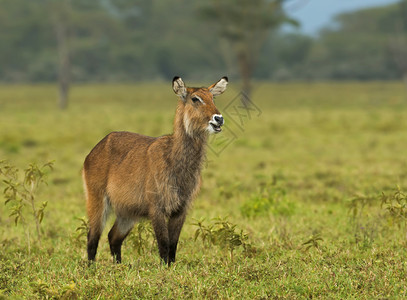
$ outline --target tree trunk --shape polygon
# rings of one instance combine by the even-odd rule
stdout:
[[[69,34],[69,27],[71,16],[71,0],[62,0],[58,1],[51,1],[47,3],[53,21],[56,38],[58,55],[58,67],[57,65],[58,73],[58,107],[61,109],[66,109],[68,105],[68,98],[71,79],[70,49],[69,44],[70,35]]]
[[[250,99],[252,90],[251,80],[251,76],[249,74],[245,73],[246,74],[242,74],[242,91],[244,95],[243,96],[241,100],[243,105],[246,107],[250,104],[249,103],[248,99]]]
[[[70,73],[71,70],[69,52],[69,45],[68,40],[69,38],[67,24],[62,20],[56,20],[56,32],[58,48],[59,63],[58,64],[58,76],[59,94],[58,105],[61,110],[66,109],[68,104],[68,97],[70,85],[71,78]]]
[[[219,37],[219,45],[223,59],[226,65],[227,71],[228,76],[232,77],[239,74],[239,71],[237,67],[233,55],[230,54],[233,53],[233,44],[229,41],[223,37]]]
[[[248,49],[244,49],[244,50],[239,51],[237,56],[239,68],[240,73],[242,81],[242,90],[243,94],[241,98],[242,103],[246,108],[249,104],[248,98],[249,99],[250,99],[252,90],[251,79],[253,70],[253,66],[251,62],[249,51],[244,51]]]

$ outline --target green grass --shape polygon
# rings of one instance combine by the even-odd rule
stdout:
[[[2,245],[0,256],[0,297],[19,299],[48,298],[118,299],[151,298],[165,299],[188,298],[232,298],[241,299],[290,298],[407,298],[407,240],[406,215],[396,218],[381,202],[381,194],[393,195],[399,185],[402,191],[407,191],[407,99],[403,84],[378,82],[364,83],[349,82],[345,83],[300,83],[280,84],[258,83],[252,100],[262,113],[254,112],[238,126],[232,120],[238,121],[229,104],[238,96],[238,86],[233,86],[215,101],[232,133],[226,130],[210,143],[217,154],[209,150],[203,174],[203,187],[190,212],[181,234],[176,264],[169,269],[160,265],[157,248],[149,231],[144,230],[144,249],[137,248],[136,235],[130,236],[123,247],[123,265],[114,265],[109,254],[106,229],[99,246],[96,266],[87,267],[84,235],[78,239],[79,218],[85,217],[85,204],[80,173],[85,156],[100,139],[112,130],[127,130],[155,136],[171,132],[173,116],[177,100],[169,84],[106,85],[86,85],[73,87],[68,111],[56,110],[56,89],[52,86],[0,86],[0,160],[5,159],[22,170],[31,162],[42,164],[54,159],[54,170],[48,174],[48,184],[39,190],[38,201],[48,201],[42,225],[42,245],[35,242],[35,227],[30,228],[32,239],[31,249],[27,248],[27,238],[22,226],[15,227],[13,218],[9,217],[11,205],[0,204],[0,241]],[[236,247],[231,261],[230,251],[218,245],[195,240],[196,220],[205,219],[206,226],[214,225],[216,217],[224,218],[248,235],[249,248]],[[0,191],[6,187],[1,181]]]

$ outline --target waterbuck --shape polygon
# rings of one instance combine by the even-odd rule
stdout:
[[[179,98],[174,121],[174,134],[157,137],[151,137],[129,132],[111,132],[96,145],[85,159],[83,170],[83,177],[87,201],[87,210],[89,221],[89,227],[87,247],[88,260],[94,262],[100,237],[111,209],[115,212],[116,220],[108,235],[111,253],[115,262],[121,263],[121,245],[138,219],[143,218],[150,219],[154,230],[161,260],[168,265],[175,261],[178,239],[191,201],[196,197],[201,185],[201,169],[205,154],[205,148],[209,134],[221,132],[221,127],[224,123],[223,117],[214,104],[213,97],[222,94],[226,88],[228,80],[226,76],[207,88],[188,88],[180,77],[173,77],[172,88]]]

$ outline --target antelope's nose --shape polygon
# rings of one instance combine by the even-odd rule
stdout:
[[[222,116],[217,115],[213,117],[215,118],[214,119],[219,125],[220,126],[224,124],[224,120]]]

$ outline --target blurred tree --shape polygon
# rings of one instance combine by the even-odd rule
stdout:
[[[306,68],[307,72],[305,75],[314,78],[341,79],[349,79],[349,78],[362,80],[391,79],[397,78],[399,74],[394,62],[394,57],[389,48],[389,40],[394,39],[396,25],[400,20],[399,7],[395,4],[386,6],[370,8],[338,15],[335,19],[335,23],[330,27],[322,31],[319,38],[313,46],[309,55]]]
[[[120,22],[116,18],[111,12],[102,6],[102,1],[84,0],[42,0],[46,5],[52,26],[55,35],[56,47],[58,59],[56,64],[59,90],[59,96],[58,105],[60,109],[65,109],[68,104],[68,96],[72,78],[79,74],[88,72],[91,68],[92,62],[99,57],[104,55],[99,47],[100,41],[111,39],[117,35],[119,30],[115,30]],[[100,64],[96,68],[95,73],[105,65],[101,58]],[[81,57],[86,59],[81,61]],[[74,71],[78,72],[73,74]]]
[[[296,33],[277,33],[272,34],[265,44],[259,56],[258,65],[254,74],[254,78],[271,78],[278,81],[295,80],[303,79],[304,67],[314,43],[315,42],[313,38]]]
[[[225,75],[240,76],[243,83],[243,91],[249,94],[251,89],[250,78],[285,80],[310,79],[396,79],[407,73],[407,33],[406,0],[402,0],[396,4],[340,14],[335,20],[335,24],[313,37],[273,30],[285,22],[296,23],[286,17],[281,8],[282,0],[209,0],[205,2],[197,0],[174,0],[170,2],[145,0],[0,0],[0,82],[59,82],[61,95],[68,94],[69,78],[73,82],[106,81],[169,80],[175,75],[201,81]],[[202,15],[207,22],[202,22]]]
[[[71,0],[64,0],[56,2],[51,0],[50,3],[47,3],[51,11],[52,20],[56,36],[58,56],[58,76],[59,94],[58,105],[60,109],[66,109],[68,104],[68,97],[71,80],[70,46],[69,44],[72,13]]]
[[[217,23],[220,37],[228,42],[231,46],[229,55],[233,55],[236,57],[240,75],[242,82],[242,89],[246,96],[250,97],[251,91],[251,79],[254,73],[259,57],[261,50],[269,35],[270,30],[278,28],[282,24],[287,23],[298,25],[295,21],[289,18],[284,14],[282,6],[283,0],[210,0],[201,9],[202,16],[207,20]]]
[[[398,68],[402,74],[403,79],[407,89],[407,0],[401,0],[398,5],[398,9],[395,13],[395,32],[394,36],[390,38],[390,50],[393,55],[395,61]]]
[[[54,40],[52,31],[50,30],[51,26],[44,14],[44,1],[40,0],[36,1],[12,0],[0,0],[0,78],[4,81],[12,82],[31,81],[35,81],[39,76],[44,80],[49,80],[55,76],[55,70],[51,67],[55,62]]]

